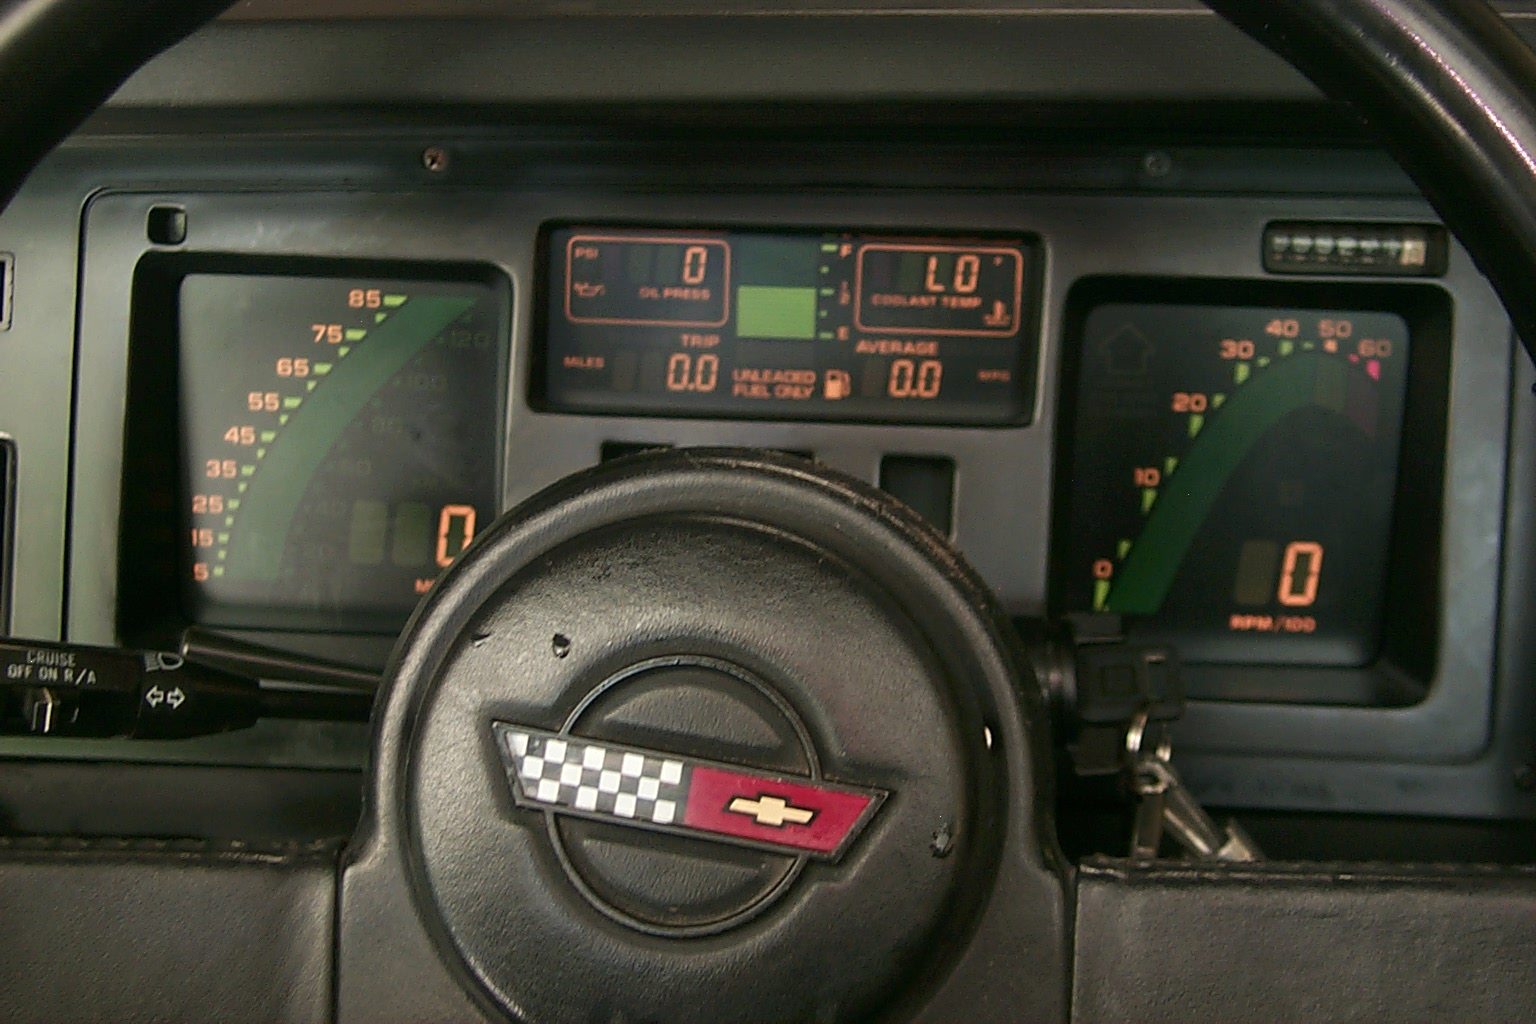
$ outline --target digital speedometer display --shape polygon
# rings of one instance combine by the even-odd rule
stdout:
[[[924,423],[1003,424],[1025,421],[1031,406],[1034,359],[1031,249],[1019,239],[900,238],[843,232],[692,231],[573,227],[550,230],[541,402],[551,409],[577,412]]]
[[[181,280],[179,298],[179,381],[189,561],[186,584],[197,620],[226,625],[299,625],[363,629],[396,628],[434,580],[496,512],[503,295],[487,282],[194,273]]]
[[[1176,644],[1188,662],[1361,666],[1377,653],[1404,411],[1410,338],[1405,319],[1393,313],[1362,310],[1110,302],[1093,308],[1083,323],[1065,493],[1065,545],[1057,574],[1067,610],[1120,612],[1138,633]]]

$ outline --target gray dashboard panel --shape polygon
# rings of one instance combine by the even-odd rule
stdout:
[[[389,16],[324,18],[325,4],[307,5],[298,17],[216,22],[150,63],[121,88],[111,105],[120,108],[504,104],[635,102],[840,102],[873,100],[1083,102],[1180,100],[1314,102],[1317,91],[1288,65],[1202,7],[1184,4],[1116,5],[1001,3],[955,10],[938,4],[862,14],[850,8],[767,12],[749,5],[721,4],[670,11],[667,4],[589,7],[501,4],[499,10],[427,9],[404,21]],[[1220,76],[1210,74],[1211,54],[1220,54]]]
[[[503,507],[510,507],[560,476],[594,463],[604,441],[748,445],[813,451],[824,463],[873,481],[883,454],[944,454],[957,465],[956,540],[1016,615],[1040,615],[1045,609],[1058,381],[1063,347],[1061,317],[1069,288],[1087,275],[1261,278],[1258,238],[1269,219],[1426,219],[1431,213],[1415,200],[1237,196],[1127,196],[989,191],[719,189],[694,193],[621,187],[554,188],[543,186],[492,190],[128,192],[96,196],[86,216],[80,335],[79,399],[69,623],[74,639],[110,642],[117,603],[115,561],[129,299],[133,268],[148,246],[142,228],[150,205],[175,201],[189,211],[188,251],[487,262],[515,281]],[[983,429],[560,415],[536,411],[528,405],[535,253],[539,227],[548,220],[669,222],[1037,233],[1045,251],[1039,385],[1031,426]],[[1419,706],[1388,710],[1204,702],[1194,706],[1180,729],[1181,763],[1204,795],[1234,804],[1476,813],[1457,786],[1413,785],[1426,763],[1475,763],[1491,741],[1492,708],[1485,681],[1493,674],[1511,352],[1507,321],[1482,279],[1458,248],[1443,284],[1455,301],[1456,335],[1451,397],[1442,604],[1447,610],[1435,683]],[[198,756],[239,758],[240,743],[228,740]]]
[[[66,540],[66,497],[69,485],[70,411],[73,367],[73,340],[76,297],[71,283],[77,272],[81,192],[61,183],[40,182],[27,197],[0,213],[0,252],[15,254],[11,327],[0,332],[0,431],[14,438],[17,446],[17,485],[11,628],[18,635],[51,638],[59,636]]]

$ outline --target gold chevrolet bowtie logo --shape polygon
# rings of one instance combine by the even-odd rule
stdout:
[[[786,823],[802,825],[807,824],[816,816],[813,810],[793,806],[783,799],[775,796],[764,795],[755,800],[739,797],[733,799],[726,809],[730,812],[747,816],[752,816],[759,825],[775,827],[783,827]]]

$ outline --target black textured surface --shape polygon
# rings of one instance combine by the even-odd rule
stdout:
[[[385,692],[372,826],[348,875],[342,918],[344,959],[353,916],[371,917],[401,854],[414,866],[417,902],[452,966],[485,993],[485,1002],[539,1021],[626,1017],[673,1020],[842,1020],[874,1010],[951,1021],[960,1005],[979,1019],[1054,1018],[1063,1014],[1060,883],[1041,847],[1039,794],[1039,706],[1017,688],[1018,664],[994,612],[963,562],[907,510],[869,486],[783,456],[694,450],[638,456],[562,482],[483,535],[419,612]],[[487,726],[492,718],[557,729],[578,700],[616,668],[670,650],[733,658],[773,683],[804,718],[827,778],[892,789],[892,798],[841,865],[813,865],[781,901],[750,921],[704,940],[661,939],[639,933],[584,906],[547,843],[541,816],[513,808]],[[366,1019],[378,1010],[362,951],[343,968],[342,1019]],[[991,971],[997,947],[1021,949],[1035,967],[1025,975]],[[665,750],[700,740],[679,729],[674,736],[630,732],[625,738]],[[946,829],[957,842],[935,857],[933,835]],[[557,655],[555,634],[571,642]]]
[[[273,1024],[330,1020],[336,848],[328,844],[255,845],[111,840],[0,840],[0,1016],[8,1022],[93,1022],[210,1021]]]
[[[1135,867],[1123,861],[1093,860],[1079,872],[1072,1019],[1079,1024],[1131,1021],[1152,1024],[1206,1019],[1231,1023],[1320,1020],[1445,1022],[1506,1021],[1528,1017],[1536,996],[1536,871],[1431,866],[1421,868],[1350,864]]]
[[[981,723],[958,716],[945,679],[918,643],[913,623],[881,606],[858,570],[821,551],[760,530],[677,517],[639,521],[574,541],[545,556],[486,602],[436,678],[419,729],[410,799],[429,897],[473,972],[509,1006],[523,1006],[534,1020],[577,1022],[614,1015],[697,1022],[845,1019],[877,1003],[926,958],[925,941],[940,920],[973,909],[998,837],[978,830],[974,786],[962,766],[980,742]],[[895,795],[845,862],[810,866],[772,908],[710,942],[652,942],[591,912],[551,855],[543,813],[507,811],[504,782],[486,777],[485,735],[490,718],[556,729],[576,702],[618,667],[671,653],[721,657],[743,664],[768,680],[807,721],[828,778],[893,790]],[[723,722],[697,726],[676,707],[629,743],[754,767],[777,767],[744,726]],[[716,844],[694,839],[660,840],[631,829],[610,828],[608,840],[667,859],[654,864],[680,889],[713,888],[721,864]],[[592,886],[638,885],[640,865],[609,861],[601,871],[585,857],[574,868]],[[929,836],[947,825],[964,844],[950,859],[931,856]],[[568,658],[552,657],[549,636],[558,631],[573,641]],[[631,503],[616,495],[615,516]]]
[[[361,808],[362,778],[359,772],[291,770],[84,761],[8,759],[0,762],[0,836],[111,837],[130,836],[209,841],[243,841],[253,843],[343,841],[355,828]]]

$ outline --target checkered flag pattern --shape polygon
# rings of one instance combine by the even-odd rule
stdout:
[[[503,734],[514,768],[514,779],[525,801],[593,814],[664,825],[680,824],[687,796],[689,772],[684,762],[573,738],[519,729],[507,729]]]

